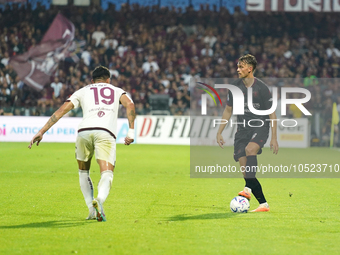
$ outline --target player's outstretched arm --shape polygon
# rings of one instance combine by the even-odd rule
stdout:
[[[277,139],[277,117],[275,112],[273,112],[273,113],[269,115],[269,117],[271,121],[271,125],[272,135],[270,143],[270,148],[273,153],[276,154],[278,153],[279,147]]]
[[[232,107],[227,105],[223,113],[222,118],[224,120],[226,120],[225,123],[220,124],[216,137],[216,140],[218,144],[222,149],[225,142],[222,136],[222,133],[230,118],[231,118],[232,112]]]
[[[30,149],[35,142],[37,142],[37,147],[43,138],[44,133],[48,131],[56,122],[68,112],[74,108],[74,106],[72,102],[66,102],[56,111],[55,111],[48,121],[38,132],[32,139],[28,147]]]
[[[125,94],[121,96],[120,101],[125,108],[126,108],[128,121],[129,123],[129,130],[125,139],[125,145],[127,145],[131,144],[134,140],[134,121],[136,117],[135,108],[135,106],[131,98]]]

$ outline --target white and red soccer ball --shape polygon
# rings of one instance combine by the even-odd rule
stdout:
[[[249,211],[250,205],[249,200],[246,198],[242,196],[237,196],[231,200],[230,207],[231,211],[235,213],[245,213]]]

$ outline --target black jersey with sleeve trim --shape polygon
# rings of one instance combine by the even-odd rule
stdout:
[[[264,122],[264,126],[269,126],[270,122],[269,120],[269,115],[258,115],[251,112],[248,107],[248,95],[247,88],[244,83],[242,79],[236,79],[232,84],[237,87],[243,92],[244,96],[244,115],[237,115],[237,123],[243,123],[245,120],[245,127],[241,124],[238,124],[238,130],[244,128],[252,128],[248,125],[248,121],[255,120],[250,122],[250,125],[257,126],[261,125],[261,121],[254,121],[257,120],[261,120]],[[272,96],[270,91],[267,85],[262,81],[255,77],[252,87],[253,107],[258,110],[267,110],[271,108],[272,104]],[[228,90],[227,105],[233,107],[233,96],[230,90]]]

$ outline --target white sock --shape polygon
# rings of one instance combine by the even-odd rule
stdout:
[[[97,197],[101,203],[104,203],[106,199],[109,194],[111,188],[113,177],[113,171],[109,170],[108,170],[101,172],[101,178],[98,184],[98,197]]]
[[[246,188],[245,186],[244,191],[250,194],[252,193],[251,189],[247,187]]]
[[[269,208],[269,206],[267,202],[263,203],[261,203],[260,206],[263,206]]]
[[[90,210],[92,207],[92,200],[94,199],[93,194],[93,184],[91,179],[89,175],[89,170],[80,170],[79,168],[79,179],[80,187],[84,197],[86,204]]]

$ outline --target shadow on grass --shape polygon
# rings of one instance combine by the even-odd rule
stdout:
[[[84,221],[64,220],[62,221],[53,221],[39,222],[35,222],[24,224],[16,225],[0,226],[0,229],[10,229],[29,228],[66,228],[79,226],[84,225],[91,223],[98,222],[96,221]]]
[[[216,209],[225,211],[226,210],[225,207],[220,207],[212,205],[213,206],[202,206],[192,205],[184,204],[186,205],[180,204],[173,205],[167,204],[161,204],[157,203],[157,206],[161,206],[174,207],[185,208],[183,207],[192,208],[198,209],[196,208],[207,209]]]
[[[209,213],[205,214],[195,215],[190,215],[190,216],[185,214],[177,215],[171,217],[166,220],[170,221],[177,221],[196,220],[201,220],[220,219],[224,219],[231,218],[237,216],[237,214],[233,213]]]

